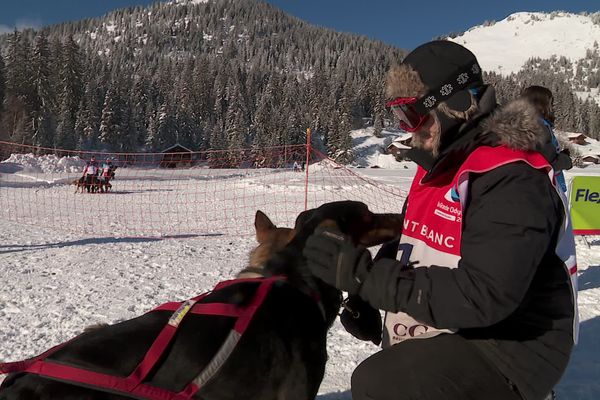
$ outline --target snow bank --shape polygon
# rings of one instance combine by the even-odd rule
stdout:
[[[37,156],[31,153],[27,154],[13,154],[7,159],[0,163],[0,172],[5,173],[14,173],[18,172],[35,173],[72,173],[81,172],[86,162],[77,156],[58,157],[55,155],[49,155]]]

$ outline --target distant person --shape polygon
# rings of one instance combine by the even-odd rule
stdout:
[[[555,116],[553,104],[553,94],[547,87],[533,85],[524,89],[521,93],[521,97],[525,99],[533,105],[537,111],[541,122],[546,128],[548,132],[548,140],[542,144],[542,152],[548,157],[552,157],[552,152],[556,153],[553,165],[555,168],[555,177],[561,190],[566,194],[567,186],[562,170],[567,170],[572,168],[572,164],[568,150],[561,149],[560,144],[553,130],[555,121]]]
[[[569,216],[552,176],[552,161],[537,148],[547,134],[537,119],[535,108],[522,98],[498,108],[493,87],[484,84],[478,60],[467,48],[450,41],[433,41],[416,48],[387,73],[387,103],[402,129],[412,133],[411,159],[419,165],[404,205],[402,235],[395,241],[384,245],[373,261],[367,248],[354,245],[347,237],[331,227],[314,231],[303,251],[312,274],[352,296],[346,306],[358,312],[355,317],[344,310],[341,319],[346,329],[356,337],[382,343],[384,348],[363,361],[353,372],[351,383],[352,400],[543,400],[565,372],[578,332],[575,248],[566,228]],[[387,312],[382,335],[379,309]]]
[[[86,191],[89,193],[95,192],[97,182],[98,166],[95,156],[92,156],[84,168],[83,173]]]
[[[115,175],[114,171],[116,168],[113,164],[111,158],[107,158],[100,168],[99,171],[99,181],[100,179],[99,185],[102,192],[109,191],[112,186],[110,182]]]

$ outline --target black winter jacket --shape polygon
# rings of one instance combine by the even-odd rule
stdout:
[[[542,399],[559,380],[567,365],[573,344],[572,330],[574,315],[573,295],[568,272],[563,262],[554,252],[565,215],[563,204],[545,173],[534,169],[525,163],[516,162],[470,178],[469,200],[464,218],[460,261],[456,269],[437,266],[409,269],[401,268],[395,258],[397,243],[384,246],[373,269],[361,287],[360,296],[374,307],[391,312],[405,312],[420,321],[438,328],[458,329],[458,334],[472,341],[518,389],[526,400]],[[538,150],[556,164],[554,152],[543,149],[546,144],[545,134],[535,116],[527,112],[528,108],[517,101],[506,106],[485,122],[475,121],[455,134],[454,140],[434,159],[422,152],[413,152],[412,158],[429,172],[424,179],[428,180],[459,166],[477,146],[503,144],[514,148]],[[392,258],[380,258],[391,250]]]

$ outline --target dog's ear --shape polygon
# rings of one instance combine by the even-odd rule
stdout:
[[[269,233],[273,230],[277,228],[266,215],[261,211],[257,210],[255,217],[255,223],[256,237],[258,242],[262,243],[268,239]]]
[[[402,232],[403,220],[403,214],[373,214],[373,218],[372,227],[368,230],[362,233],[358,239],[358,243],[366,247],[378,245],[389,241],[399,236]]]

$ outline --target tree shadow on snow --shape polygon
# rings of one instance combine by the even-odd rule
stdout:
[[[584,271],[578,275],[578,290],[586,290],[598,288],[600,287],[600,264],[595,266],[590,266]]]
[[[557,395],[557,399],[582,400],[595,400],[600,399],[600,363],[600,346],[598,346],[598,338],[600,335],[600,316],[590,319],[580,324],[579,342],[572,353],[569,365],[564,375],[556,388]]]
[[[79,246],[83,246],[93,244],[97,244],[101,245],[117,243],[136,243],[153,242],[170,239],[184,239],[200,237],[215,237],[222,236],[222,234],[215,233],[217,234],[197,234],[175,235],[170,235],[162,237],[148,237],[144,238],[134,237],[119,237],[88,238],[69,241],[51,243],[22,245],[18,244],[0,245],[0,254],[15,253],[27,251],[32,251]]]

